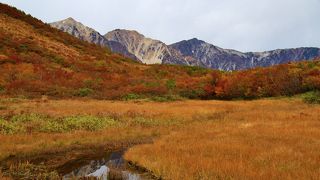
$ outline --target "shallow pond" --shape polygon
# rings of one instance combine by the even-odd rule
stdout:
[[[119,151],[119,152],[115,152],[109,153],[103,158],[99,160],[92,160],[87,164],[83,166],[74,169],[70,172],[64,175],[63,178],[64,180],[85,178],[90,178],[102,180],[111,180],[115,179],[120,180],[147,180],[152,179],[147,173],[139,172],[129,168],[127,163],[123,158],[124,151]]]

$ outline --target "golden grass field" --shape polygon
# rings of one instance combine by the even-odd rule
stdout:
[[[96,152],[92,149],[104,148],[113,144],[127,144],[131,146],[138,143],[127,151],[125,158],[135,164],[151,171],[156,177],[175,180],[182,179],[320,179],[320,106],[304,104],[299,98],[281,98],[250,101],[193,101],[189,100],[163,103],[142,101],[137,102],[84,100],[60,100],[38,101],[32,100],[6,101],[1,105],[7,107],[0,110],[0,115],[28,113],[44,114],[56,117],[74,115],[100,115],[111,116],[121,122],[119,126],[110,127],[97,131],[78,131],[63,133],[28,133],[9,135],[0,135],[0,159],[4,160],[8,156],[31,158],[45,153],[54,158],[54,154],[63,153],[68,155],[46,162],[48,166],[54,168],[59,164],[63,164],[68,160],[76,158],[80,155],[77,151],[86,149],[85,153]]]

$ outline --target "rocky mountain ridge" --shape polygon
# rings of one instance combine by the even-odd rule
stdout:
[[[196,39],[196,38],[175,43],[171,45],[167,45],[161,41],[148,38],[136,31],[117,29],[110,32],[103,36],[99,33],[91,28],[87,27],[71,18],[50,24],[52,26],[73,35],[78,38],[89,42],[108,47],[113,51],[134,59],[146,64],[174,64],[196,66],[229,71],[247,69],[258,67],[263,67],[286,63],[293,61],[310,60],[320,56],[320,48],[309,48],[281,49],[272,51],[260,52],[242,52],[228,49],[224,49],[201,40]]]

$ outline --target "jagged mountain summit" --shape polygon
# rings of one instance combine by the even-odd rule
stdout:
[[[320,48],[308,48],[284,49],[262,52],[242,52],[228,49],[224,49],[201,40],[195,39],[185,40],[171,45],[167,45],[161,41],[148,38],[136,31],[117,29],[108,33],[103,36],[91,28],[89,28],[69,17],[68,19],[50,24],[52,26],[75,36],[86,41],[108,47],[113,51],[135,59],[146,64],[174,64],[196,66],[229,71],[247,69],[258,67],[263,67],[286,63],[293,61],[310,60],[320,56]]]
[[[137,59],[134,55],[128,52],[126,47],[115,41],[109,41],[97,31],[91,28],[86,26],[70,17],[64,20],[51,23],[49,24],[53,27],[59,29],[72,35],[82,40],[102,46],[107,47],[109,47],[113,52],[121,54],[125,56],[134,59],[138,60]]]

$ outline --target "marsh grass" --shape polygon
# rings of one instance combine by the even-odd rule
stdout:
[[[1,126],[0,133],[3,134],[17,134],[42,132],[45,133],[59,133],[77,131],[75,130],[95,131],[103,129],[109,127],[115,126],[119,123],[113,119],[109,117],[104,117],[84,115],[74,116],[60,117],[51,117],[46,115],[36,114],[21,114],[19,115],[15,115],[6,119],[4,118],[0,118],[0,128]]]
[[[125,154],[125,158],[135,164],[146,168],[159,178],[176,180],[183,179],[187,180],[200,179],[316,179],[320,179],[320,163],[319,159],[320,155],[320,145],[318,139],[320,139],[320,106],[310,106],[296,99],[281,99],[279,100],[239,101],[233,102],[204,102],[202,111],[193,115],[195,121],[180,128],[172,132],[168,135],[162,136],[152,144],[142,145],[136,146],[132,148]],[[216,109],[223,106],[225,110],[213,113],[206,113],[204,109]],[[206,103],[211,104],[211,107],[206,107]]]
[[[99,149],[121,141],[128,147],[136,140],[155,139],[154,143],[134,147],[127,152],[125,156],[127,160],[152,172],[158,177],[166,179],[305,179],[319,179],[320,169],[319,159],[320,119],[320,106],[311,106],[296,98],[283,98],[248,101],[176,101],[172,102],[126,101],[70,100],[51,100],[47,102],[29,101],[11,102],[6,104],[10,110],[0,111],[1,120],[12,133],[0,133],[0,160],[11,156],[22,157],[32,157],[42,154],[47,154],[61,152],[68,152],[78,148],[91,150],[95,148]],[[75,157],[64,156],[58,161],[52,161],[56,164]],[[24,130],[17,128],[21,126]]]

